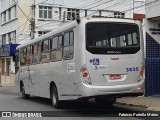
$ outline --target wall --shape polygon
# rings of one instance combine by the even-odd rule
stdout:
[[[152,95],[159,96],[160,94],[160,79],[159,81],[160,75],[159,73],[160,69],[160,10],[159,12],[160,4],[160,0],[146,0],[146,19],[145,23],[146,37],[146,65],[145,69],[146,73],[145,92],[146,96],[154,96]]]
[[[149,18],[160,17],[160,9],[159,11],[160,5],[160,0],[146,0],[146,18]]]
[[[27,0],[29,1],[25,0],[19,0],[18,3],[19,7],[23,10],[23,12],[20,10],[17,6],[17,12],[18,22],[17,37],[17,42],[20,43],[30,40],[30,21],[29,21],[31,17],[31,7],[34,3],[34,0]],[[25,14],[25,15],[22,13],[24,12]]]
[[[2,14],[1,18],[2,16],[1,20],[1,24],[0,35],[6,34],[11,32],[15,31],[18,25],[17,17],[15,15],[13,11],[15,10],[15,3],[11,2],[11,0],[1,0],[1,4],[0,5],[1,7],[0,12],[2,13],[1,16]],[[8,16],[8,9],[11,8],[11,18],[9,21]],[[6,12],[6,22],[3,21],[3,14],[5,10]],[[9,41],[5,42],[8,43],[8,42]]]

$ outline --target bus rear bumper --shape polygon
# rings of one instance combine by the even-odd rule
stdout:
[[[138,96],[143,95],[144,91],[144,81],[141,82],[132,84],[123,85],[107,86],[99,86],[87,85],[82,83],[81,88],[82,88],[81,90],[81,94],[82,96],[80,97],[98,96],[109,96],[114,95],[115,97],[115,94],[118,98],[118,96],[120,97],[127,96],[125,97],[130,96]]]

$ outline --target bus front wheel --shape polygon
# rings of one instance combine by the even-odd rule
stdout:
[[[57,89],[54,85],[52,88],[51,96],[52,104],[54,107],[54,108],[59,109],[62,107],[62,101],[59,100],[58,95]]]
[[[25,93],[25,88],[23,82],[21,85],[21,94],[23,98],[27,99],[31,96],[30,95]]]

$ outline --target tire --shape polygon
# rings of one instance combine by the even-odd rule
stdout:
[[[30,95],[25,93],[25,89],[24,84],[22,84],[21,89],[21,96],[26,99],[29,99],[30,97]]]
[[[62,108],[62,101],[59,100],[57,89],[54,85],[52,88],[51,94],[51,98],[52,104],[54,108],[58,109]]]

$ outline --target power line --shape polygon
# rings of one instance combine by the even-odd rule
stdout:
[[[17,5],[18,7],[27,19],[30,20],[21,8],[17,3]],[[15,2],[16,4],[15,0],[13,0]]]
[[[27,22],[30,20],[27,20],[25,25],[21,32],[21,34],[24,30],[27,24]],[[29,17],[32,11],[30,8],[30,12],[28,16]]]
[[[122,11],[119,12],[126,12],[134,9],[132,8]],[[92,15],[99,12],[95,12],[88,15]],[[158,0],[153,1],[148,3],[147,4],[155,2],[156,1]],[[140,7],[145,6],[143,5],[139,5],[141,6],[137,6]],[[136,6],[135,8],[137,8]],[[104,9],[106,9],[105,7]],[[112,15],[112,14],[111,13],[111,15]],[[146,4],[145,4],[145,5],[146,5]]]
[[[157,0],[150,2],[143,5],[142,5],[135,7],[135,9],[140,8],[141,8],[141,7],[154,2],[159,1]],[[132,10],[134,8],[132,8],[128,9],[121,12],[126,12]],[[95,13],[89,14],[91,15],[97,13],[96,11]],[[26,38],[28,38],[26,37],[23,39],[21,40],[24,40]],[[48,22],[47,24],[49,24]],[[41,27],[40,25],[39,27]],[[111,1],[112,1],[113,0],[111,0]],[[105,7],[105,9],[106,9],[106,8]],[[52,22],[53,22],[53,21],[52,20]]]
[[[75,4],[80,3],[85,1],[84,0],[77,2],[73,2],[69,4],[65,4],[65,6]],[[85,2],[85,4],[86,4],[86,3]]]
[[[108,3],[114,1],[112,0],[108,1],[106,1],[95,6],[93,6],[87,9],[88,10],[100,5]],[[34,27],[37,28],[44,26],[44,25],[52,23],[54,21],[47,23],[40,26]],[[95,5],[97,3],[103,0],[100,0],[94,3]],[[86,7],[92,5],[93,5],[93,3],[91,4],[90,4],[84,7]],[[36,25],[37,25],[37,24],[36,23]]]
[[[79,9],[81,9],[95,4],[101,1],[102,1],[104,0],[99,0],[99,1],[91,3],[88,5],[85,4],[77,7]]]

